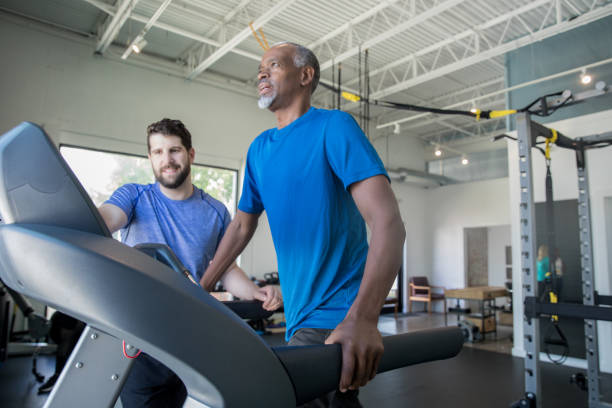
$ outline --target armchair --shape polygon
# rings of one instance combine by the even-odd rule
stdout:
[[[429,285],[427,277],[422,276],[420,277],[411,277],[409,283],[409,312],[412,312],[412,302],[427,302],[428,313],[431,313],[432,309],[432,302],[439,301],[444,301],[444,313],[446,314],[447,310],[443,287]],[[441,290],[443,293],[435,293],[434,290]]]

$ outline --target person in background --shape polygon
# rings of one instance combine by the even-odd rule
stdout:
[[[548,249],[548,245],[540,245],[538,249],[537,264],[536,262],[537,270],[538,293],[538,297],[542,298],[545,296],[546,280],[550,280],[550,265]]]
[[[560,252],[559,248],[555,248],[554,257],[554,262],[555,284],[555,290],[560,300],[563,285],[563,279],[564,267],[562,259],[560,256]]]

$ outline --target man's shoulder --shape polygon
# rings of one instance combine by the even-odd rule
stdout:
[[[262,143],[265,140],[271,136],[272,136],[276,129],[277,128],[270,128],[263,131],[255,138],[251,144],[251,146]]]
[[[146,185],[134,183],[128,183],[121,186],[114,191],[111,196],[106,202],[108,203],[117,205],[118,203],[122,203],[126,206],[128,202],[134,203],[138,201],[140,197],[144,194],[151,194],[153,191],[153,184]]]
[[[126,183],[118,188],[115,192],[123,192],[129,194],[134,194],[139,195],[144,192],[148,192],[153,190],[154,184],[144,184],[130,183]]]
[[[225,218],[226,214],[230,214],[229,213],[224,203],[208,194],[199,188],[194,186],[196,193],[204,204],[211,207],[221,218]]]
[[[353,117],[349,113],[339,110],[334,109],[330,110],[326,109],[317,109],[317,112],[321,119],[330,122],[337,124],[341,124],[354,121]]]

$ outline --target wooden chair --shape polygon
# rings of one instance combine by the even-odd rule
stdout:
[[[444,294],[444,288],[442,287],[429,285],[427,277],[411,277],[409,283],[409,312],[412,312],[412,302],[427,302],[428,313],[431,314],[432,308],[432,303],[436,301],[444,301],[444,313],[446,316],[447,309],[446,300]],[[442,290],[442,293],[434,293],[433,289]]]
[[[384,306],[393,306],[394,308],[394,316],[396,319],[398,314],[399,300],[396,295],[392,295],[394,296],[390,296],[385,299]]]

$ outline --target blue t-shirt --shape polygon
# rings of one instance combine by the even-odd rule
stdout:
[[[121,239],[123,243],[132,246],[142,243],[160,243],[168,245],[175,253],[184,266],[189,270],[196,280],[200,280],[210,261],[213,257],[231,219],[229,212],[223,204],[195,186],[192,196],[184,200],[173,200],[167,197],[160,191],[159,183],[146,185],[127,184],[117,189],[106,203],[112,204],[122,209],[127,216],[129,222],[121,231]]]
[[[239,210],[250,213],[266,211],[277,255],[279,274],[284,300],[288,340],[298,328],[335,328],[344,318],[357,294],[363,274],[368,249],[365,224],[348,190],[351,184],[379,174],[387,175],[384,167],[376,152],[352,117],[344,112],[311,108],[308,112],[282,129],[269,129],[256,138],[249,149]]]

